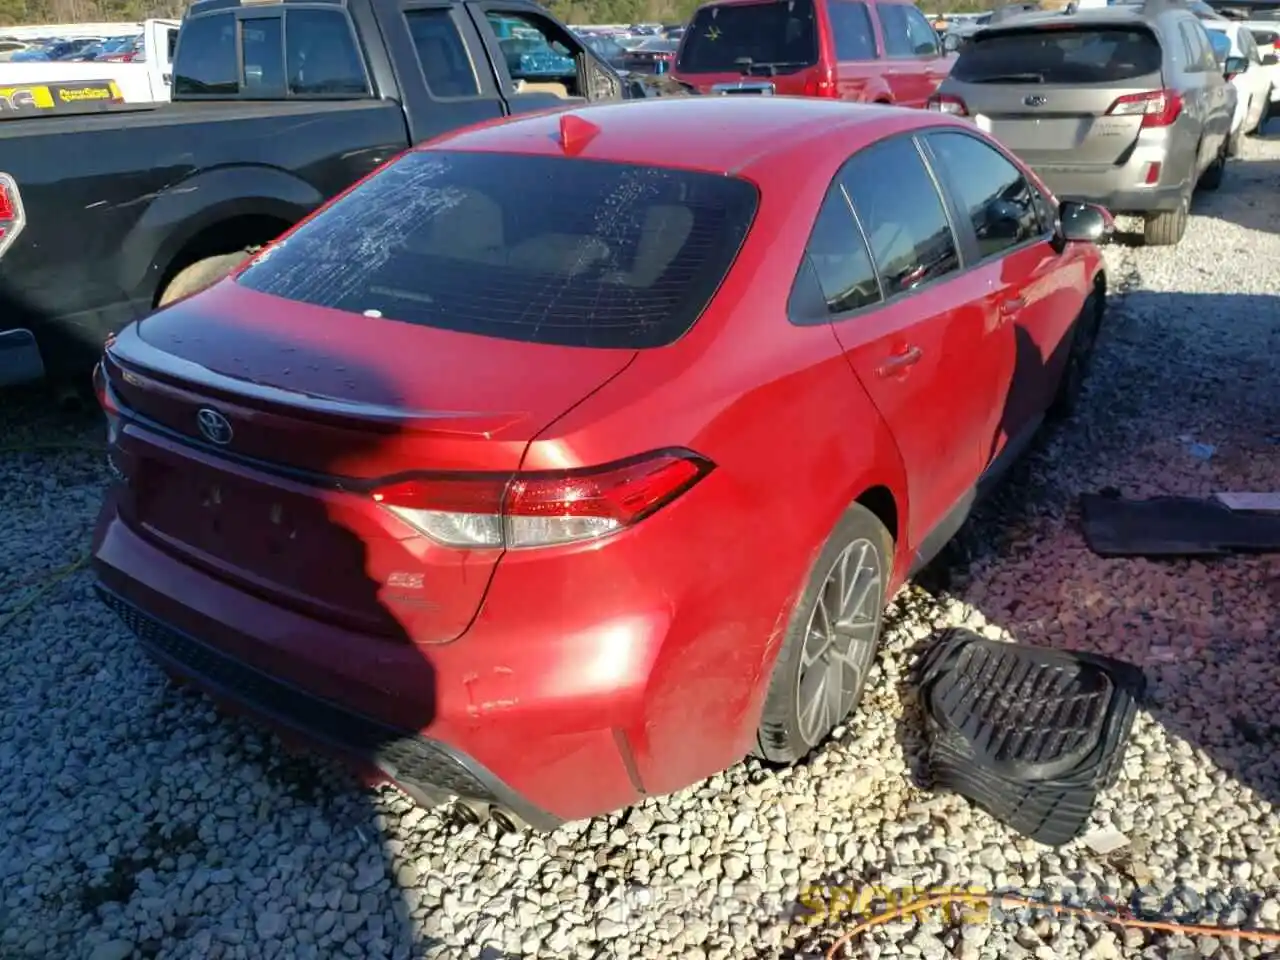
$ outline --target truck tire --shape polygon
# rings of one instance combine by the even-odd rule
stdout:
[[[233,253],[219,255],[198,260],[179,271],[168,283],[157,302],[157,306],[161,307],[211,286],[225,276],[249,255],[248,249]]]
[[[857,502],[848,509],[820,551],[805,588],[793,608],[768,688],[752,754],[770,763],[792,764],[805,756],[859,705],[867,676],[875,662],[895,547],[891,534],[875,514]],[[859,582],[866,591],[856,616],[845,611],[839,595],[846,586],[851,591]],[[845,628],[841,631],[817,627],[837,623]],[[822,703],[818,711],[805,710],[813,703]],[[843,624],[846,615],[857,624]]]
[[[1189,205],[1185,197],[1177,210],[1146,214],[1144,226],[1144,246],[1170,246],[1179,243],[1185,232],[1189,216]]]

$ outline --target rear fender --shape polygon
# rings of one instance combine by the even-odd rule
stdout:
[[[139,198],[133,202],[149,202],[145,212],[123,241],[119,263],[119,284],[134,300],[153,301],[159,285],[168,268],[185,247],[207,230],[241,216],[265,216],[291,226],[324,202],[325,196],[305,181],[278,168],[259,165],[238,165],[208,170],[167,186],[156,195]]]

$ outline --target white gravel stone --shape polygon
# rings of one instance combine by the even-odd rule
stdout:
[[[202,696],[170,686],[93,594],[83,569],[33,599],[50,574],[84,555],[106,474],[100,454],[65,446],[99,440],[98,417],[50,412],[40,392],[5,396],[0,414],[0,503],[5,519],[0,562],[0,956],[124,960],[129,957],[499,957],[733,958],[819,955],[853,917],[808,926],[791,911],[799,894],[817,884],[1004,886],[1059,891],[1063,882],[1122,894],[1144,882],[1164,893],[1177,877],[1204,896],[1236,885],[1258,895],[1257,905],[1236,904],[1235,923],[1280,924],[1280,657],[1280,558],[1240,557],[1215,562],[1102,560],[1087,552],[1076,524],[1075,496],[1109,486],[1132,496],[1280,489],[1280,121],[1269,139],[1249,141],[1219,193],[1198,198],[1187,237],[1177,249],[1108,248],[1106,258],[1116,296],[1079,418],[1041,442],[964,532],[944,563],[898,596],[863,708],[805,767],[774,772],[750,760],[705,783],[591,824],[570,824],[547,838],[457,827],[389,790],[360,791],[341,769],[288,753],[262,728],[218,713]],[[956,796],[922,794],[906,776],[921,749],[911,709],[900,697],[912,645],[940,626],[963,624],[1005,640],[1115,654],[1147,666],[1156,690],[1150,712],[1139,717],[1119,785],[1101,798],[1089,829],[1097,836],[1124,834],[1129,844],[1097,851],[1082,841],[1054,853],[1022,839]],[[1055,918],[951,929],[936,916],[884,925],[853,942],[846,955],[867,958],[1265,957],[1270,948],[1221,938],[1180,939]]]

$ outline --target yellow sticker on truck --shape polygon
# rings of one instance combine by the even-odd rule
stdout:
[[[25,116],[52,113],[76,113],[103,110],[113,105],[124,103],[124,97],[117,83],[112,80],[21,84],[0,87],[0,117]]]

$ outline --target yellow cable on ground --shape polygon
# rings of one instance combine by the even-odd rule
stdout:
[[[1073,916],[1124,928],[1141,929],[1185,935],[1240,939],[1271,944],[1280,944],[1280,931],[1256,930],[1163,921],[1145,920],[1120,914],[1003,895],[955,892],[936,895],[880,913],[854,926],[834,942],[825,955],[828,960],[834,960],[838,951],[860,935],[876,927],[923,912],[934,907],[955,904],[1023,907],[1066,916]]]
[[[38,589],[30,596],[21,602],[12,610],[0,620],[0,633],[2,633],[22,615],[28,611],[43,597],[53,590],[56,586],[87,565],[90,555],[87,553],[73,563],[52,573],[45,578]]]

